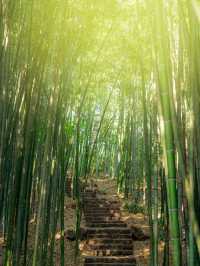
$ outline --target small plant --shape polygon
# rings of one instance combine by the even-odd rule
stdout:
[[[106,194],[107,190],[107,189],[103,187],[99,189],[101,190],[100,191],[102,194]]]
[[[126,202],[124,206],[124,209],[130,213],[134,213],[135,214],[140,213],[144,213],[144,209],[143,207],[138,205],[133,202]]]

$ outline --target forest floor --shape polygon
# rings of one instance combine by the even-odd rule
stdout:
[[[78,256],[75,262],[75,259],[74,261],[75,253],[75,241],[70,241],[66,239],[65,240],[65,266],[83,266],[83,258],[82,256]],[[68,229],[74,230],[76,218],[75,215],[75,208],[76,206],[74,200],[66,196],[65,201],[65,226],[66,230],[70,230]],[[30,255],[30,256],[27,257],[31,260],[33,251],[35,235],[36,224],[34,219],[33,218],[30,222],[29,226],[28,245],[28,251]],[[55,266],[59,266],[60,264],[60,233],[58,228],[56,236],[56,241],[54,255]],[[3,255],[5,248],[5,242],[2,235],[2,229],[0,232],[0,266],[3,266]],[[27,261],[27,265],[31,265],[31,261]],[[84,225],[84,220],[83,218],[82,225],[83,227]]]
[[[121,208],[122,220],[127,223],[129,227],[134,227],[138,228],[143,231],[144,235],[149,235],[149,230],[147,217],[143,213],[139,213],[135,214],[127,212],[124,208],[124,200],[117,192],[116,182],[114,180],[106,178],[99,179],[92,179],[91,186],[97,185],[99,190],[103,193],[106,198],[109,199],[117,198],[120,202],[122,207]],[[143,241],[133,241],[133,254],[137,261],[137,266],[143,266],[148,265],[150,249],[149,250],[150,244],[148,239]],[[84,262],[83,256],[80,254],[75,263],[74,259],[75,249],[75,241],[71,241],[65,238],[65,266],[83,266]],[[75,220],[76,222],[75,211],[76,206],[74,200],[66,196],[65,201],[65,229],[66,231],[70,229],[73,230],[75,229]],[[54,256],[55,260],[55,266],[60,265],[60,233],[58,228],[56,236],[56,243]],[[34,244],[35,228],[35,221],[30,221],[29,234],[29,247],[30,253],[32,249]],[[4,242],[2,236],[0,236],[0,266],[2,265],[2,257]],[[163,247],[163,243],[159,243],[159,265],[161,265]],[[84,217],[83,218],[80,226],[84,228],[85,224]],[[80,242],[80,249],[82,245]]]
[[[70,197],[65,196],[65,210],[64,214],[65,230],[65,266],[83,266],[84,264],[84,260],[82,256],[78,255],[75,261],[75,245],[76,245],[75,241],[71,241],[66,238],[66,234],[67,230],[75,230],[76,218],[75,212],[76,208],[76,205],[74,200]],[[56,238],[54,256],[55,266],[60,266],[60,243],[61,235],[58,226],[57,232],[55,238]],[[34,236],[34,227],[32,233],[30,230],[30,238],[31,240],[31,235]],[[83,227],[85,226],[84,219],[82,219],[82,223],[81,226]]]
[[[75,241],[71,241],[67,239],[65,239],[65,265],[68,266],[83,266],[84,264],[84,260],[82,256],[81,255],[77,256],[76,262],[75,259]],[[65,231],[68,230],[75,230],[76,218],[75,213],[75,209],[76,207],[75,202],[72,198],[66,197],[65,200]],[[55,255],[55,259],[56,263],[55,266],[59,266],[60,264],[60,243],[59,238],[60,240],[60,236],[59,231],[56,236],[57,242],[56,240]],[[84,219],[82,219],[81,227],[84,227],[85,225]]]

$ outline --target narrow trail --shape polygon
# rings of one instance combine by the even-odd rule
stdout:
[[[109,200],[104,197],[98,190],[93,190],[89,189],[84,192],[84,211],[87,229],[87,238],[86,242],[84,246],[84,253],[88,255],[86,256],[84,266],[102,266],[106,265],[119,266],[135,266],[136,264],[135,260],[133,256],[133,244],[131,235],[131,231],[123,221],[121,221],[120,214],[120,205],[118,200]]]

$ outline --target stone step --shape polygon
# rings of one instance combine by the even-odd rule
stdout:
[[[125,225],[127,224],[122,221],[118,219],[119,220],[104,220],[103,218],[101,219],[85,219],[87,220],[91,223],[97,223],[98,224],[100,223],[107,224],[105,223],[109,224],[111,223],[115,224],[124,225],[125,223]]]
[[[90,193],[85,193],[82,195],[84,199],[84,200],[88,200],[88,201],[92,199],[93,200],[94,200],[94,196],[97,200],[96,193],[94,192]]]
[[[108,265],[113,266],[135,266],[136,264],[132,262],[130,263],[119,263],[121,262],[117,263],[113,262],[114,263],[105,263],[107,262],[103,263],[101,262],[99,263],[86,263],[83,265],[88,266],[104,266]]]
[[[113,239],[125,239],[132,240],[131,235],[129,234],[105,234],[101,233],[103,234],[87,234],[87,239],[104,239],[109,237]]]
[[[91,223],[94,222],[98,221],[101,222],[99,221],[106,222],[113,222],[111,221],[115,222],[119,222],[121,221],[119,217],[112,216],[108,217],[110,216],[102,217],[98,216],[100,217],[95,217],[85,216],[85,220],[87,221],[91,221]]]
[[[103,215],[105,217],[121,217],[121,215],[119,211],[115,211],[111,210],[112,211],[102,211],[104,212],[100,211],[95,211],[91,212],[91,211],[84,212],[85,217],[86,216],[92,217],[96,217],[100,216],[99,217]]]
[[[95,213],[91,214],[87,214],[85,213],[84,217],[91,220],[94,219],[98,220],[103,219],[111,219],[116,218],[120,219],[121,218],[117,215],[114,215],[109,213],[99,214]]]
[[[94,190],[93,192],[86,192],[81,195],[85,198],[90,198],[95,196],[96,198],[97,194]]]
[[[83,202],[84,203],[88,205],[89,206],[95,206],[99,204],[107,205],[107,206],[111,205],[115,205],[120,206],[120,203],[117,201],[112,201],[100,200],[96,199],[95,202],[90,199],[88,200],[84,199]]]
[[[98,251],[105,250],[132,250],[133,248],[132,242],[131,244],[122,244],[110,243],[106,244],[104,243],[102,244],[87,244],[86,246],[87,250],[100,250]]]
[[[106,213],[115,212],[119,212],[120,210],[121,209],[113,208],[83,208],[84,213]]]
[[[94,219],[98,221],[102,219],[103,221],[103,219],[107,219],[107,221],[109,221],[113,219],[120,219],[120,217],[110,214],[106,214],[105,216],[100,214],[101,215],[97,214],[92,214],[84,216],[85,218],[85,219],[89,220],[93,220]]]
[[[85,194],[82,195],[84,201],[87,201],[85,200],[90,201],[95,201],[93,200],[97,199],[96,194],[94,191],[93,193],[89,193]]]
[[[104,223],[115,223],[115,224],[120,222],[120,220],[118,219],[106,219],[108,220],[100,219],[97,220],[93,219],[89,219],[85,218],[86,223],[93,223],[91,224],[97,223],[95,224]]]
[[[87,206],[83,206],[83,211],[86,212],[102,211],[111,211],[109,210],[118,211],[119,213],[120,209],[119,207],[107,206],[108,207],[103,206],[91,207],[91,208],[86,205]]]
[[[85,204],[83,201],[83,207],[84,205],[85,209],[102,209],[100,208],[109,209],[115,209],[115,208],[119,210],[120,209],[120,205],[106,204],[97,204],[88,206],[88,204]]]
[[[99,244],[109,244],[113,243],[118,244],[128,245],[133,243],[132,238],[131,240],[128,236],[128,238],[123,238],[125,239],[121,238],[122,239],[114,238],[100,238],[90,239],[86,241],[86,244],[92,245]]]
[[[105,250],[94,250],[88,251],[88,255],[89,254],[92,256],[126,256],[131,255],[133,254],[133,250],[132,249],[128,250],[120,250],[122,249],[118,250],[117,249],[115,250],[107,249]]]
[[[95,215],[94,217],[94,214],[90,214],[86,213],[84,214],[85,218],[95,219],[93,218],[97,219],[101,219],[99,218],[103,219],[106,218],[104,219],[116,218],[120,219],[121,216],[120,213],[108,214],[106,214],[106,215],[102,217],[102,215]]]
[[[109,222],[105,222],[107,223],[87,223],[87,226],[91,227],[95,227],[95,228],[99,227],[103,228],[108,227],[119,227],[117,228],[122,227],[127,227],[127,226],[126,224],[122,222],[121,223],[117,222],[119,223]]]
[[[108,204],[106,203],[101,203],[97,202],[93,204],[88,204],[90,203],[83,202],[83,205],[88,207],[89,208],[118,208],[118,209],[122,206],[118,204],[109,203]]]
[[[130,234],[123,234],[119,233],[118,234],[114,233],[116,234],[112,233],[113,234],[107,233],[99,233],[101,234],[93,233],[88,233],[87,235],[87,239],[95,239],[93,238],[104,239],[110,237],[110,238],[121,239],[132,239]]]
[[[135,258],[132,256],[117,256],[119,257],[113,256],[107,257],[101,256],[103,257],[98,256],[100,257],[92,256],[86,256],[85,259],[85,263],[106,263],[108,264],[113,263],[117,264],[115,263],[121,263],[121,265],[125,265],[122,263],[133,263],[134,266],[136,261]]]
[[[93,210],[84,210],[84,214],[87,215],[104,215],[106,216],[111,214],[115,215],[119,214],[118,215],[120,214],[118,210],[112,209],[105,210],[99,209],[95,209]]]
[[[96,218],[98,217],[85,216],[85,220],[88,220],[92,222],[101,222],[99,221],[103,222],[107,222],[111,221],[116,222],[120,221],[120,217],[112,217],[114,216],[106,217],[102,217]]]
[[[86,232],[91,233],[100,233],[115,234],[130,234],[131,236],[131,230],[128,228],[123,228],[119,227],[118,229],[117,227],[111,228],[92,228],[89,227],[85,229],[88,231]]]
[[[98,219],[89,219],[85,218],[86,223],[91,224],[98,224],[113,223],[115,224],[119,223],[118,224],[122,222],[118,219],[106,219],[108,220],[100,219],[96,220]]]
[[[97,192],[93,191],[88,192],[90,191],[86,192],[85,192],[81,194],[82,196],[86,197],[90,197],[95,194],[96,196]]]
[[[94,206],[88,206],[87,204],[83,204],[83,207],[84,211],[90,211],[88,210],[92,211],[97,210],[95,211],[100,210],[113,210],[120,211],[120,206],[116,206],[110,205],[109,206],[101,205],[100,204],[96,206],[92,205]]]

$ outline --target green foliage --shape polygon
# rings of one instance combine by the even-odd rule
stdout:
[[[124,205],[124,210],[129,211],[127,212],[135,214],[140,213],[145,213],[145,210],[143,206],[136,204],[133,202],[126,202]]]

